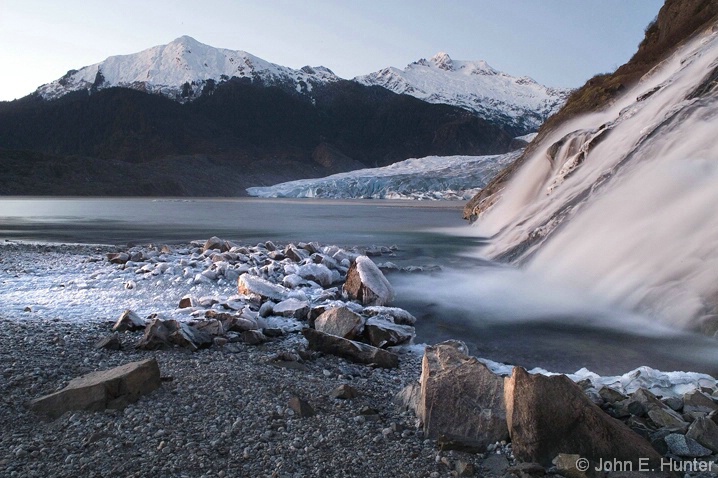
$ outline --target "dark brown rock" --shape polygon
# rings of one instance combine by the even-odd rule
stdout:
[[[310,328],[302,329],[302,333],[307,340],[310,349],[338,356],[354,362],[375,365],[384,368],[397,368],[399,365],[399,360],[397,355],[382,349],[321,332]]]
[[[242,341],[249,345],[258,345],[264,343],[269,339],[263,334],[263,332],[259,330],[248,330],[241,333]]]
[[[698,417],[691,425],[686,435],[687,436],[697,441],[698,443],[714,452],[718,452],[718,426],[712,419],[705,417]]]
[[[95,372],[74,379],[63,389],[52,394],[33,400],[29,405],[31,410],[56,418],[70,410],[87,410],[96,411],[108,408],[119,409],[136,401],[139,397],[156,389],[161,385],[160,372],[156,359],[150,359],[144,361],[134,362],[108,370]]]
[[[684,402],[683,411],[685,413],[702,413],[706,414],[718,410],[718,407],[711,397],[698,390],[687,393],[683,398],[683,404]]]
[[[509,433],[506,421],[506,412],[503,393],[504,379],[490,371],[487,367],[476,359],[467,355],[465,345],[452,341],[426,348],[423,359],[417,415],[423,424],[424,433],[431,438],[435,438],[444,446],[471,450],[484,451],[489,444],[508,439]]]
[[[639,458],[647,459],[650,464],[659,469],[661,456],[651,447],[650,443],[617,420],[609,416],[589,400],[577,385],[564,375],[547,376],[530,374],[522,367],[514,367],[512,375],[505,379],[504,389],[508,427],[510,432],[515,457],[519,460],[550,466],[552,461],[559,453],[579,455],[589,460],[593,469],[606,456],[624,462],[630,461],[638,470]]]
[[[377,347],[389,347],[408,343],[415,337],[415,330],[413,326],[395,324],[384,316],[378,316],[367,319],[364,329],[364,334],[370,344]]]

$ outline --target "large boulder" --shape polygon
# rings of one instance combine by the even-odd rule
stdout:
[[[519,461],[536,462],[548,467],[559,453],[579,455],[589,460],[591,470],[608,457],[623,463],[631,462],[636,470],[648,465],[660,470],[661,455],[652,448],[650,443],[619,421],[609,416],[591,401],[579,386],[564,375],[547,376],[538,374],[530,374],[522,367],[514,367],[512,375],[505,379],[504,393],[508,426],[515,456]]]
[[[450,341],[434,346],[427,347],[423,356],[417,415],[423,424],[424,432],[428,437],[435,438],[444,446],[484,452],[489,444],[508,439],[509,433],[507,426],[503,389],[504,379],[490,371],[488,367],[473,357],[468,356],[466,346],[458,341]]]
[[[160,387],[161,383],[159,366],[154,358],[142,361],[129,363],[109,370],[95,372],[73,379],[66,387],[59,391],[31,401],[29,405],[31,410],[44,414],[55,419],[70,410],[103,410],[107,408],[120,409],[138,400],[140,396],[148,393]]]
[[[359,256],[348,270],[344,290],[351,299],[360,301],[363,305],[376,306],[383,306],[390,302],[394,297],[394,289],[374,262],[366,256]]]
[[[258,296],[263,300],[271,300],[277,302],[283,301],[288,295],[290,291],[281,285],[276,284],[257,276],[244,273],[238,278],[238,293],[250,296]]]
[[[346,307],[336,307],[327,310],[315,319],[314,325],[315,329],[324,333],[334,335],[348,339],[353,339],[361,332],[364,321],[362,317]]]
[[[700,417],[691,424],[686,436],[693,439],[703,446],[715,452],[718,452],[718,426],[714,421],[707,417]]]
[[[307,340],[310,349],[338,356],[353,362],[367,364],[372,364],[384,368],[397,368],[399,364],[398,356],[388,351],[365,344],[346,339],[333,335],[324,333],[314,329],[308,328],[302,330],[302,333]]]

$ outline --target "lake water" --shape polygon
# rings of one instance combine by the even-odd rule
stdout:
[[[462,203],[359,200],[296,200],[241,198],[232,199],[72,198],[0,198],[0,239],[51,242],[115,244],[178,243],[205,239],[214,235],[248,245],[271,240],[280,243],[310,241],[343,246],[397,245],[399,249],[395,257],[377,259],[412,265],[441,265],[446,273],[390,274],[388,279],[396,285],[399,293],[395,305],[406,308],[419,318],[417,332],[419,341],[432,343],[451,337],[467,341],[473,353],[493,360],[570,373],[584,366],[598,373],[621,374],[643,364],[663,370],[690,370],[718,374],[718,353],[715,341],[698,335],[678,332],[634,330],[629,327],[616,327],[624,311],[592,312],[590,303],[566,313],[560,305],[564,297],[572,301],[564,292],[547,290],[541,283],[527,283],[524,277],[483,261],[464,256],[486,240],[450,231],[467,231],[469,227],[461,218]]]

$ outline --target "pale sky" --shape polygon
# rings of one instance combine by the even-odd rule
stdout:
[[[657,15],[663,0],[241,0],[171,0],[92,0],[0,0],[0,100],[19,98],[75,69],[102,61],[112,55],[133,53],[167,42],[186,34],[207,45],[235,50],[244,50],[267,61],[294,68],[323,65],[347,80],[391,65],[402,69],[409,63],[445,51],[455,60],[485,60],[495,68],[515,76],[529,76],[548,86],[578,87],[595,74],[613,71],[634,53],[647,25]]]

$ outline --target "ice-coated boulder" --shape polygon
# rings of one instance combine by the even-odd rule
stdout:
[[[344,290],[352,300],[359,300],[363,305],[376,306],[383,306],[390,302],[394,297],[394,291],[392,286],[372,260],[365,256],[359,256],[351,266],[348,271],[346,281],[344,285]]]
[[[257,276],[245,273],[239,277],[238,284],[238,293],[246,295],[254,295],[258,296],[264,300],[270,300],[280,302],[286,298],[289,292],[289,290],[284,287]]]

